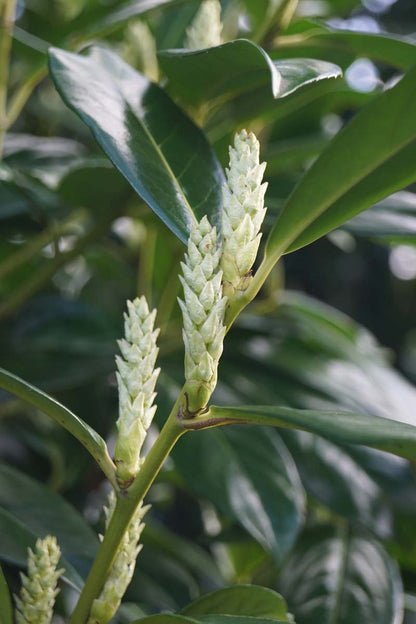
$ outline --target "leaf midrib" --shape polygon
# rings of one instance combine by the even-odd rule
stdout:
[[[144,121],[142,121],[127,98],[124,95],[121,89],[117,85],[117,89],[134,117],[143,129],[147,137],[154,148],[160,159],[170,174],[175,186],[178,190],[182,198],[185,205],[193,219],[195,224],[197,223],[196,217],[188,200],[173,171],[162,150],[154,138]]]

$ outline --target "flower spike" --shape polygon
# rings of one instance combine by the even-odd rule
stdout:
[[[223,271],[224,293],[231,299],[237,291],[243,291],[247,288],[251,278],[250,271],[256,258],[261,237],[260,229],[267,209],[264,205],[264,197],[267,187],[267,183],[262,183],[266,163],[259,164],[260,144],[253,133],[248,134],[246,129],[235,135],[234,147],[230,147],[230,162],[227,171],[227,181],[223,186],[223,203],[222,222],[223,252],[221,260],[221,267]]]
[[[116,355],[118,390],[119,388],[119,417],[117,421],[118,437],[115,448],[115,461],[117,469],[116,476],[121,487],[126,488],[136,476],[141,464],[140,452],[148,430],[157,407],[153,403],[156,396],[154,389],[160,370],[154,368],[158,351],[156,340],[159,333],[159,329],[154,330],[154,325],[156,310],[150,312],[145,297],[141,297],[127,303],[128,313],[124,315],[125,321],[125,338],[118,342],[122,357]]]
[[[216,227],[212,228],[205,215],[200,222],[192,228],[188,243],[188,251],[185,255],[185,262],[181,263],[183,274],[180,278],[184,291],[184,300],[179,300],[184,322],[183,336],[185,345],[185,365],[186,391],[188,399],[188,412],[193,413],[198,412],[205,407],[217,383],[217,370],[219,359],[222,353],[225,328],[223,321],[227,299],[222,295],[222,272],[219,267],[221,250],[217,248]]]
[[[187,48],[193,50],[201,49],[218,46],[222,43],[221,35],[222,31],[221,14],[221,5],[219,0],[203,0],[199,9],[191,25],[187,31]]]
[[[57,582],[64,570],[56,569],[61,553],[55,537],[47,536],[43,539],[37,539],[34,551],[28,548],[28,575],[21,574],[22,587],[19,596],[15,596],[16,608],[16,624],[30,624],[34,623],[45,624],[51,624],[55,599],[58,593]]]
[[[134,571],[137,557],[142,548],[138,543],[143,529],[145,525],[142,520],[150,506],[143,506],[141,502],[136,510],[125,534],[112,566],[110,573],[98,598],[94,599],[91,609],[88,624],[107,624],[113,617],[117,611],[128,586],[130,584]],[[110,493],[108,507],[105,508],[106,520],[106,527],[107,529],[115,507],[116,499],[113,491]]]

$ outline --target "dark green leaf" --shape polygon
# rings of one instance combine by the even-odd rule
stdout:
[[[107,49],[91,48],[87,57],[55,49],[50,50],[50,70],[58,90],[68,106],[73,109],[90,128],[101,147],[142,198],[182,241],[186,242],[191,226],[206,214],[212,225],[219,225],[221,206],[221,186],[224,174],[203,134],[182,112],[159,87],[153,84]]]
[[[2,570],[0,565],[0,622],[3,624],[13,624],[13,615],[11,599],[10,594],[5,577]]]
[[[287,201],[272,230],[267,243],[266,256],[270,263],[281,255],[308,244],[384,197],[405,186],[416,178],[416,117],[413,113],[415,96],[416,68],[411,71],[394,87],[373,100],[337,135],[304,176]]]
[[[142,542],[147,548],[152,546],[167,555],[173,556],[176,560],[186,567],[195,575],[197,579],[206,579],[211,587],[221,586],[224,582],[222,575],[213,558],[201,547],[192,541],[179,536],[161,525],[153,521],[147,524],[141,538]]]
[[[81,576],[85,575],[96,552],[98,544],[98,540],[96,535],[78,512],[55,492],[15,469],[1,463],[0,468],[0,505],[3,509],[3,520],[8,522],[10,526],[16,526],[14,537],[12,541],[9,531],[0,531],[4,537],[7,549],[20,547],[20,554],[22,554],[22,543],[19,536],[22,530],[25,534],[23,546],[25,550],[27,545],[33,546],[33,541],[26,543],[32,536],[43,537],[48,534],[56,536],[63,555]]]
[[[412,244],[416,244],[416,194],[403,191],[383,200],[371,208],[353,218],[342,226],[343,229],[355,235],[375,238],[384,242],[398,242]]]
[[[390,536],[392,531],[392,512],[386,494],[374,478],[347,449],[304,431],[285,430],[281,434],[295,460],[303,483],[309,494],[335,512],[352,521],[357,521],[368,528],[374,531],[381,537]],[[387,457],[405,464],[406,462],[388,454]],[[370,451],[361,446],[359,450]]]
[[[203,624],[283,624],[283,622],[287,622],[289,620],[276,620],[278,619],[251,617],[246,615],[244,616],[220,615],[207,615],[203,616],[199,616],[197,621]]]
[[[79,31],[82,37],[87,37],[96,36],[99,34],[111,32],[124,25],[128,20],[142,16],[152,11],[164,8],[168,8],[185,3],[190,0],[132,0],[96,7],[91,12],[83,11],[74,23],[71,24],[70,32]]]
[[[111,482],[115,483],[115,470],[114,465],[109,455],[105,441],[98,433],[77,416],[64,406],[51,397],[32,385],[9,372],[0,368],[0,387],[41,410],[45,414],[52,418],[76,437],[91,454],[97,462],[107,477]]]
[[[216,47],[200,50],[169,50],[163,51],[158,54],[161,66],[168,78],[173,92],[182,99],[194,105],[198,105],[210,99],[238,94],[256,87],[265,83],[270,84],[270,91],[276,98],[279,93],[281,78],[272,61],[264,50],[249,40],[239,39]]]
[[[42,170],[47,169],[50,167],[63,166],[74,159],[81,156],[85,150],[84,146],[76,141],[69,139],[58,137],[39,137],[26,134],[8,133],[5,140],[4,151],[4,158],[9,166],[16,168],[33,170],[38,168]]]
[[[409,70],[416,62],[416,46],[410,38],[374,33],[345,31],[347,30],[333,30],[317,22],[305,20],[290,27],[286,33],[278,39],[278,44],[271,54],[274,59],[290,57],[312,57],[320,59],[326,59],[347,68],[356,58],[364,57],[385,63],[403,71]]]
[[[265,85],[268,85],[270,93],[276,98],[285,96],[306,84],[325,78],[339,77],[342,73],[335,65],[310,59],[299,59],[273,62],[264,50],[249,40],[239,39],[208,49],[192,51],[184,50],[167,50],[159,53],[160,64],[168,78],[172,92],[183,100],[194,106],[201,105],[210,100],[219,98],[219,102]]]
[[[217,422],[219,426],[233,423],[267,425],[303,429],[341,443],[360,444],[370,446],[384,450],[412,460],[416,460],[416,427],[408,424],[367,414],[362,414],[337,410],[301,410],[285,407],[269,406],[220,407],[212,406],[208,416],[199,418],[199,425],[203,424],[205,418],[210,422]],[[195,426],[195,420],[190,427]]]
[[[320,622],[330,622],[334,624],[398,624],[402,621],[403,600],[400,576],[396,566],[380,544],[367,535],[355,534],[343,529],[336,534],[331,531],[319,530],[306,536],[296,548],[286,565],[279,580],[279,587],[286,597],[298,624],[316,624]]]
[[[236,615],[277,619],[288,622],[287,607],[284,598],[272,590],[264,587],[249,585],[239,585],[225,588],[204,596],[182,609],[181,613],[187,616],[196,617],[215,614],[235,616]]]
[[[170,614],[159,614],[142,618],[132,623],[133,624],[198,624],[198,621],[196,620],[178,615]]]
[[[293,544],[303,519],[304,493],[294,464],[290,455],[278,436],[264,430],[238,428],[222,432],[215,430],[182,438],[173,452],[173,457],[187,483],[197,495],[206,497],[213,501],[223,513],[237,521],[257,540],[278,559],[282,560]],[[206,465],[210,465],[210,471],[206,470]]]

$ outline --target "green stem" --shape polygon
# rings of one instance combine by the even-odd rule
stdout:
[[[170,415],[153,446],[149,452],[135,480],[126,492],[118,494],[116,506],[102,543],[95,559],[76,607],[70,619],[68,624],[84,624],[88,619],[93,601],[98,597],[109,574],[124,534],[137,507],[143,499],[155,479],[168,455],[179,438],[186,431],[179,418],[184,401],[184,396],[181,392]]]
[[[265,257],[255,274],[247,290],[235,296],[232,300],[226,312],[225,320],[225,324],[227,328],[227,332],[237,317],[246,306],[254,299],[278,260],[280,256],[275,254],[271,257]]]
[[[10,128],[19,115],[32,93],[37,86],[43,79],[47,75],[48,71],[46,64],[35,70],[15,92],[13,96],[11,97],[7,114],[6,129]]]
[[[148,226],[145,240],[142,245],[140,255],[138,277],[138,294],[145,296],[150,306],[152,299],[152,288],[155,257],[155,252],[157,236],[156,230]]]
[[[4,139],[7,125],[7,97],[9,76],[11,44],[16,3],[16,0],[1,0],[0,5],[0,160],[2,156]]]

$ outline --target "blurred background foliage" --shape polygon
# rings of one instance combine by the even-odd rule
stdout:
[[[413,0],[302,0],[282,3],[271,0],[223,0],[224,39],[248,38],[262,45],[274,60],[308,57],[339,65],[344,76],[312,81],[276,100],[267,89],[244,78],[231,97],[211,99],[203,109],[172,80],[167,82],[168,65],[162,54],[158,63],[152,46],[160,50],[182,47],[199,1],[19,0],[10,64],[10,106],[15,118],[6,136],[0,174],[0,341],[3,367],[51,393],[100,432],[112,446],[118,405],[113,362],[126,299],[144,293],[157,309],[161,328],[157,426],[163,421],[183,380],[181,322],[176,298],[179,293],[178,268],[185,247],[146,206],[97,145],[86,126],[65,106],[47,73],[46,52],[50,44],[77,52],[92,42],[103,42],[137,69],[160,83],[203,129],[224,168],[233,133],[245,126],[259,134],[267,166],[267,231],[299,178],[347,121],[416,62],[416,8]],[[137,605],[126,608],[119,621],[163,609],[176,610],[201,593],[232,583],[256,583],[282,590],[299,624],[323,622],[399,622],[401,588],[394,558],[399,564],[404,587],[407,624],[416,623],[416,495],[414,466],[399,457],[361,447],[342,446],[302,431],[233,428],[192,434],[180,441],[149,496],[153,506],[143,538],[145,546],[126,600]],[[415,424],[416,334],[416,196],[412,187],[386,199],[314,243],[283,258],[258,297],[227,337],[215,399],[216,404],[258,403],[310,408],[344,407]],[[77,442],[44,415],[2,392],[0,410],[0,552],[11,587],[16,588],[26,549],[37,534],[56,533],[66,559],[67,583],[58,608],[65,613],[98,545],[94,530],[102,528],[101,506],[108,489],[93,461]],[[373,613],[355,605],[357,587],[380,610]],[[365,557],[371,574],[358,570],[356,556]],[[332,581],[338,569],[343,581]]]

